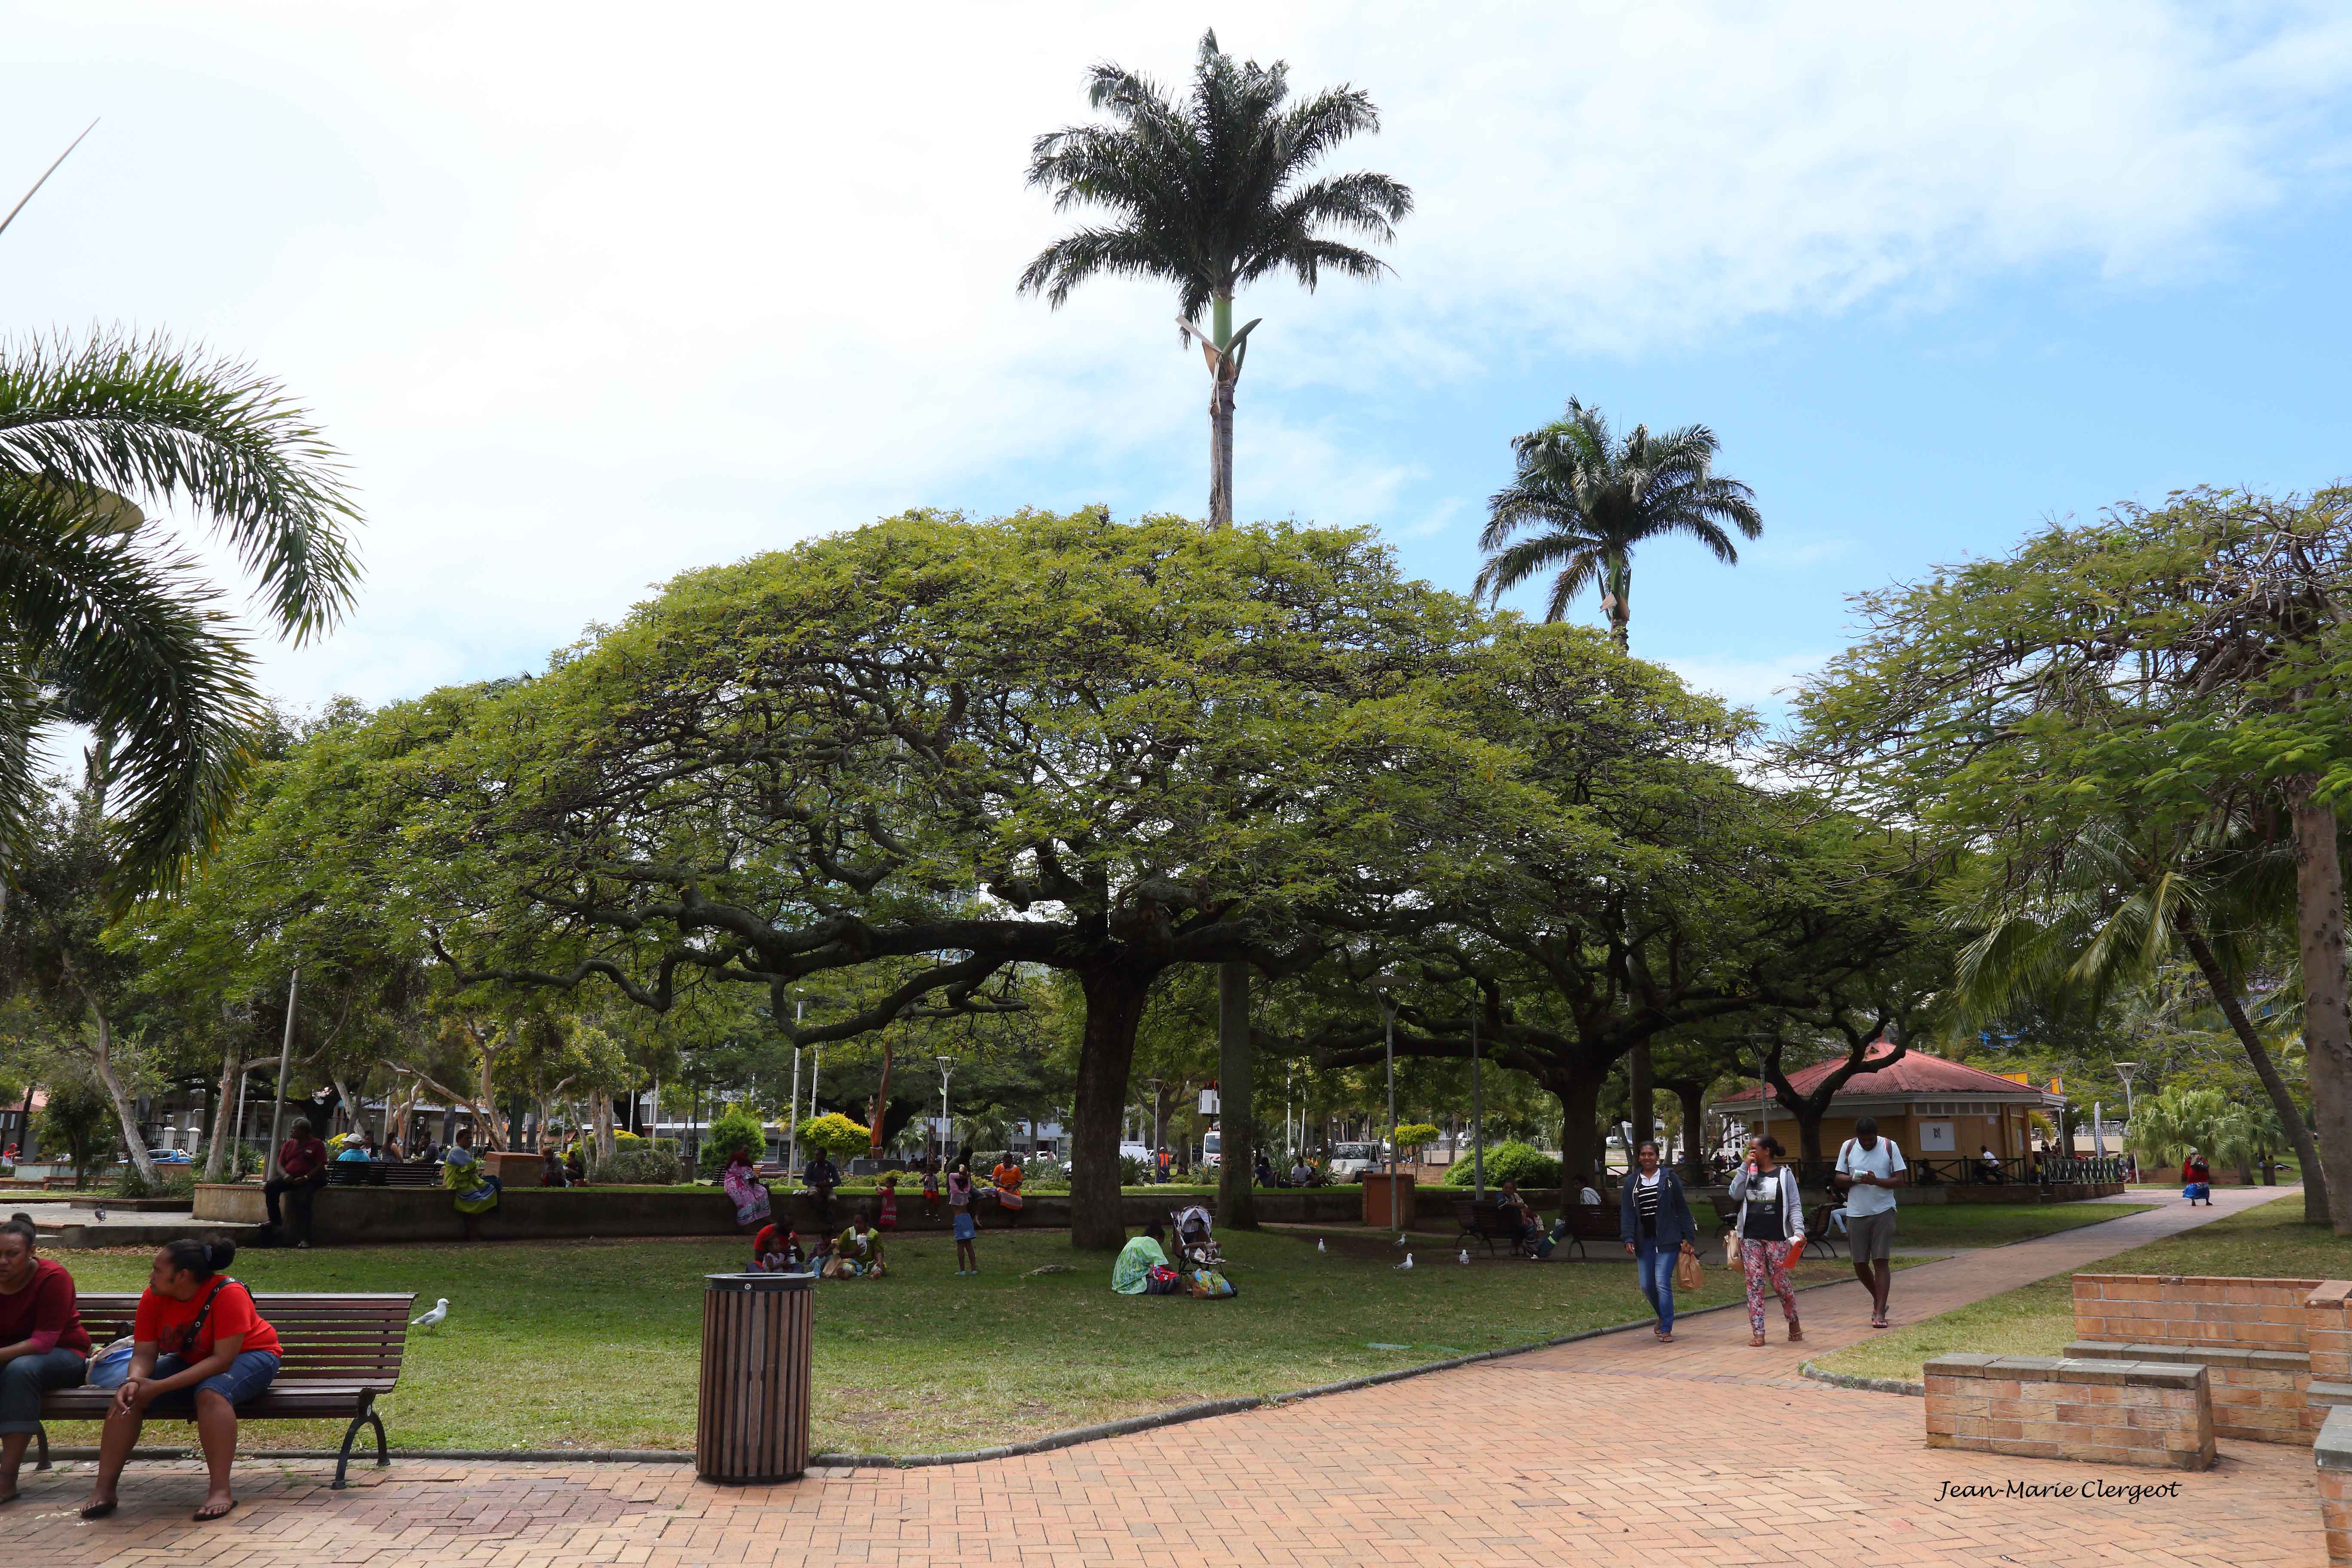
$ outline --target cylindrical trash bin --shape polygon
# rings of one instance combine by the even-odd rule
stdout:
[[[707,1275],[696,1456],[697,1473],[709,1481],[740,1484],[793,1479],[804,1473],[810,1452],[810,1387],[812,1370],[814,1276],[759,1273]]]

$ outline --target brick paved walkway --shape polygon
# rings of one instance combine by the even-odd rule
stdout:
[[[217,1562],[238,1568],[637,1565],[678,1568],[756,1563],[938,1565],[1340,1564],[1698,1563],[1997,1568],[2001,1564],[2316,1565],[2324,1561],[2308,1449],[2230,1443],[2215,1472],[2180,1478],[2180,1496],[2140,1500],[1936,1500],[1943,1482],[2146,1482],[2172,1475],[1926,1450],[1918,1400],[1834,1389],[1796,1378],[1798,1363],[1866,1335],[1866,1297],[1853,1285],[1801,1295],[1808,1344],[1748,1350],[1739,1312],[1690,1319],[1671,1348],[1630,1333],[1349,1394],[1006,1461],[948,1468],[820,1474],[794,1486],[735,1490],[698,1485],[685,1466],[499,1467],[403,1463],[336,1494],[318,1463],[241,1466],[242,1510],[224,1525],[188,1522],[204,1489],[193,1466],[138,1467],[115,1519],[84,1525],[72,1511],[88,1487],[84,1465],[30,1479],[25,1500],[0,1513],[9,1560],[55,1568],[129,1568]],[[2214,1210],[2167,1207],[2089,1228],[1906,1270],[1895,1281],[1898,1323],[2065,1270],[2276,1194],[2223,1190]]]

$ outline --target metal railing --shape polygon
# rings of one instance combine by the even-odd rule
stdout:
[[[2010,1159],[1987,1162],[1981,1157],[1939,1159],[1921,1158],[1908,1161],[1908,1184],[1915,1186],[1958,1184],[2116,1184],[2124,1181],[2124,1161],[2120,1155],[2081,1157],[2043,1156],[2032,1159]],[[1793,1161],[1801,1184],[1825,1187],[1835,1168],[1834,1159]]]

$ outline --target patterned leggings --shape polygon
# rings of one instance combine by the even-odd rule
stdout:
[[[1741,1254],[1751,1332],[1761,1336],[1765,1331],[1765,1301],[1768,1292],[1779,1296],[1787,1321],[1793,1326],[1798,1322],[1798,1309],[1794,1300],[1789,1268],[1790,1244],[1783,1241],[1742,1240]]]

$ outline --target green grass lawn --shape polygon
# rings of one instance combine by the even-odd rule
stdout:
[[[1866,1376],[1917,1380],[1926,1360],[1958,1351],[1990,1351],[2024,1355],[2057,1355],[2074,1340],[2070,1276],[2060,1275],[1893,1331],[1820,1360],[1826,1370]],[[2101,1273],[2244,1276],[2326,1279],[2352,1278],[2352,1240],[2303,1223],[2299,1194],[2103,1260],[2094,1270]]]
[[[2074,1203],[1995,1205],[1958,1203],[1943,1205],[1901,1204],[1897,1214],[1896,1246],[1907,1247],[1980,1247],[2034,1238],[2141,1212],[2157,1205],[2151,1203],[2136,1205]]]
[[[1391,1252],[1349,1244],[1318,1254],[1311,1232],[1222,1236],[1242,1295],[1227,1302],[1114,1296],[1108,1258],[1073,1254],[1065,1234],[983,1235],[982,1277],[955,1279],[951,1241],[926,1237],[893,1239],[889,1279],[818,1287],[814,1436],[818,1451],[929,1452],[991,1445],[1207,1399],[1279,1393],[1467,1352],[1521,1344],[1646,1316],[1628,1262],[1454,1265],[1448,1251],[1419,1253],[1413,1271],[1396,1271]],[[677,1448],[691,1447],[703,1275],[737,1267],[742,1248],[730,1241],[684,1240],[598,1244],[451,1245],[251,1253],[234,1271],[257,1290],[415,1290],[421,1310],[445,1295],[453,1304],[446,1325],[413,1335],[399,1390],[383,1404],[394,1443],[401,1447]],[[144,1281],[148,1254],[116,1251],[58,1253],[85,1289],[133,1289]],[[247,1435],[247,1447],[331,1447],[341,1426],[273,1422]],[[1712,1264],[1692,1307],[1738,1299],[1738,1276]],[[1845,1263],[1806,1261],[1801,1283],[1850,1278]],[[94,1442],[91,1426],[54,1428],[55,1441]]]

